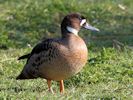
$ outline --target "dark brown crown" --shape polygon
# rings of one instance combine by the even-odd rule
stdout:
[[[81,27],[80,25],[80,21],[81,23],[82,19],[85,19],[85,17],[80,15],[81,14],[76,13],[72,13],[64,17],[64,19],[62,21],[61,25],[61,29],[62,35],[67,34],[65,33],[69,33],[66,28],[68,26],[73,28],[79,31]]]

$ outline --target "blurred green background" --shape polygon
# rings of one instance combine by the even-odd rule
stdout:
[[[0,0],[0,100],[133,100],[133,0]],[[85,67],[79,73],[65,81],[65,94],[60,96],[59,90],[59,86],[58,82],[53,81],[52,86],[54,89],[56,95],[51,94],[47,91],[47,87],[46,80],[41,79],[31,80],[17,81],[16,77],[21,71],[26,62],[26,60],[17,61],[18,57],[30,52],[35,45],[43,38],[56,38],[60,37],[60,24],[64,16],[72,12],[76,12],[80,13],[86,17],[89,23],[96,27],[100,29],[100,32],[93,32],[86,30],[80,30],[79,35],[85,40],[88,47],[89,57],[88,61]]]
[[[96,33],[84,30],[81,30],[80,35],[81,36],[85,39],[90,46],[97,46],[101,47],[112,46],[113,42],[111,41],[116,40],[117,40],[127,45],[132,45],[133,41],[133,1],[131,0],[0,0],[0,49],[16,48],[20,48],[27,47],[28,43],[32,46],[34,45],[44,37],[44,38],[55,37],[59,37],[60,35],[60,24],[64,16],[72,12],[78,12],[85,16],[91,24],[99,28],[101,31]]]

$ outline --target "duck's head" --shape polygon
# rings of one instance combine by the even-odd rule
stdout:
[[[79,30],[82,28],[83,28],[94,31],[99,31],[99,29],[92,26],[88,23],[87,22],[85,17],[77,13],[74,13],[70,14],[64,17],[64,18],[61,24],[61,31],[63,36],[70,33],[71,34],[79,35],[78,34]]]

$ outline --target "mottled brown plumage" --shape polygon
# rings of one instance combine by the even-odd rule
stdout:
[[[51,90],[50,85],[51,80],[60,81],[61,87],[60,85],[61,89],[60,91],[63,92],[64,88],[63,82],[62,80],[66,79],[79,72],[87,62],[88,53],[86,45],[82,38],[79,37],[78,34],[77,34],[81,27],[85,27],[86,28],[88,24],[86,22],[85,18],[79,14],[68,14],[63,20],[61,25],[61,29],[62,37],[58,39],[47,39],[41,42],[34,47],[31,53],[28,54],[20,57],[19,60],[27,58],[27,62],[23,69],[21,73],[17,78],[18,79],[31,79],[38,78],[38,77],[47,79],[49,88],[49,90]],[[99,30],[95,28],[94,28],[93,30]]]

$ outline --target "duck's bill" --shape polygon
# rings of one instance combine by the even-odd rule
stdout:
[[[99,29],[94,27],[87,23],[83,26],[86,30],[87,29],[92,31],[96,31],[99,32],[100,30]]]

